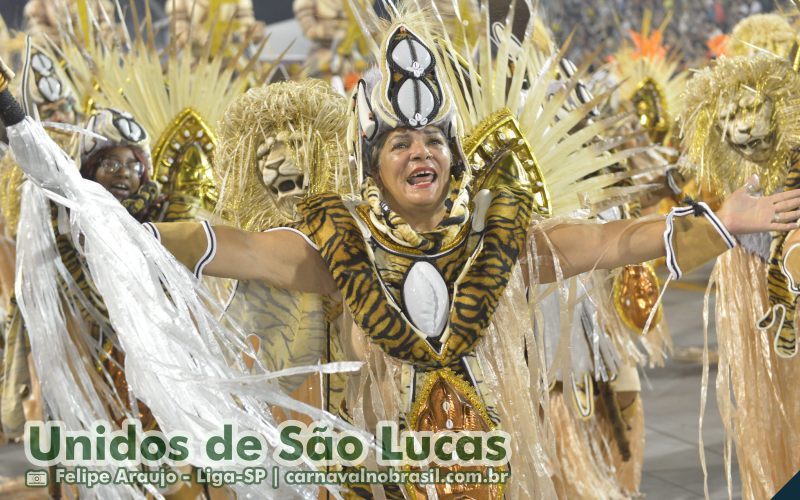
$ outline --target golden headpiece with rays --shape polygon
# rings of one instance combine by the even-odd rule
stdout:
[[[648,133],[651,140],[660,143],[669,142],[675,118],[681,111],[682,103],[680,96],[686,85],[688,74],[679,70],[681,62],[677,54],[672,53],[663,45],[662,35],[670,19],[665,19],[658,28],[651,31],[652,11],[646,11],[642,21],[641,32],[630,31],[632,45],[626,45],[613,56],[614,71],[620,82],[620,95],[634,104],[635,112],[641,125]]]

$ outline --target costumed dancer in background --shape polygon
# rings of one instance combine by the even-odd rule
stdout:
[[[280,82],[252,89],[235,99],[227,109],[219,128],[219,144],[215,157],[216,176],[221,181],[217,215],[233,226],[248,231],[266,231],[283,226],[291,227],[299,223],[298,203],[308,196],[331,191],[348,195],[355,191],[357,183],[349,177],[349,166],[344,148],[346,131],[342,126],[348,119],[348,100],[323,80],[309,80]],[[259,359],[272,371],[342,358],[338,328],[341,321],[342,303],[334,297],[292,291],[271,286],[259,280],[241,280],[234,285],[226,310],[248,334]],[[281,379],[281,386],[294,397],[330,411],[336,411],[340,404],[344,388],[342,375],[328,374],[321,381],[319,373]]]
[[[165,4],[166,13],[171,23],[174,23],[172,42],[182,46],[190,46],[193,53],[202,54],[208,45],[212,45],[212,52],[227,50],[232,52],[248,41],[250,37],[258,39],[264,36],[265,25],[254,17],[252,0],[240,0],[217,2],[206,0],[171,0]]]
[[[738,237],[740,246],[719,258],[712,274],[709,289],[716,285],[716,324],[718,351],[717,400],[728,437],[726,460],[730,460],[731,441],[736,447],[744,498],[766,498],[775,494],[800,468],[800,438],[795,429],[800,417],[800,401],[795,386],[800,367],[796,354],[795,317],[797,253],[791,253],[793,238],[785,241],[786,233],[763,233]],[[798,184],[798,147],[800,143],[800,99],[800,78],[789,61],[776,55],[758,55],[719,59],[714,66],[696,74],[690,81],[685,95],[686,109],[681,117],[687,166],[703,185],[723,195],[729,193],[736,183],[755,173],[760,177],[765,195],[795,188]],[[704,383],[708,380],[705,366]]]
[[[637,366],[661,366],[673,346],[659,304],[661,290],[651,262],[624,267],[610,272],[599,270],[584,276],[578,286],[589,296],[578,307],[581,313],[572,324],[573,329],[586,332],[584,359],[595,359],[591,365],[597,399],[594,405],[589,397],[595,394],[586,391],[573,416],[572,427],[562,426],[565,474],[575,476],[567,483],[572,490],[568,497],[592,497],[595,493],[588,475],[578,471],[597,471],[595,484],[610,484],[606,497],[626,497],[638,494],[644,455],[644,410],[639,394],[641,390]],[[633,33],[634,46],[626,46],[615,55],[610,70],[601,69],[590,80],[599,93],[610,96],[593,119],[599,122],[605,116],[623,115],[636,118],[620,123],[609,138],[620,138],[620,147],[636,150],[636,154],[607,170],[628,173],[620,185],[641,186],[641,194],[630,196],[621,204],[615,200],[599,209],[598,219],[606,221],[639,217],[643,208],[675,194],[667,185],[674,175],[667,170],[674,153],[668,146],[678,105],[677,95],[686,79],[676,72],[677,62],[660,43],[663,26],[650,33],[650,17],[646,14],[641,33]],[[551,328],[559,324],[558,316],[551,315],[544,320]],[[596,457],[590,466],[580,464],[592,456]],[[598,85],[598,77],[603,79],[602,85]],[[590,385],[584,380],[582,387]]]
[[[551,393],[550,408],[560,464],[560,496],[571,498],[601,496],[615,498],[636,495],[640,482],[644,442],[644,415],[638,398],[639,386],[636,365],[661,361],[670,342],[658,311],[646,337],[641,335],[651,311],[659,299],[658,283],[650,265],[627,266],[616,272],[596,271],[565,281],[556,292],[540,286],[542,318],[536,325],[543,340],[555,390]],[[584,116],[571,132],[582,135],[582,129],[592,130],[595,136],[578,145],[576,149],[593,148],[599,152],[596,162],[604,167],[595,176],[607,179],[616,177],[605,190],[595,187],[599,195],[582,212],[601,221],[618,220],[639,214],[632,209],[640,196],[648,196],[651,185],[640,187],[641,177],[650,178],[662,174],[667,164],[654,144],[646,139],[635,142],[630,139],[645,132],[631,133],[637,127],[631,112],[608,111],[603,105],[612,89],[604,89],[597,99],[576,76],[579,71],[569,60],[557,58],[551,42],[540,49],[551,65],[558,63],[558,76],[551,85],[550,93],[570,95],[557,119],[571,123],[571,115]],[[586,74],[585,69],[581,71],[583,81],[595,81],[599,74]],[[572,364],[567,367],[562,357],[568,352]]]
[[[313,46],[306,65],[303,69],[303,75],[328,80],[334,88],[344,95],[349,92],[369,65],[365,57],[368,53],[360,26],[354,19],[350,0],[293,0],[293,12],[306,38],[312,42]]]
[[[797,33],[786,18],[779,14],[772,13],[752,15],[743,19],[735,25],[730,35],[726,48],[726,55],[731,57],[755,55],[761,53],[767,53],[786,58],[790,53],[797,40]]]
[[[88,47],[79,44],[83,36],[65,37],[56,51],[64,57],[71,87],[77,90],[81,101],[94,109],[81,143],[81,176],[106,188],[139,222],[191,220],[202,214],[209,216],[217,199],[211,163],[217,144],[216,131],[207,123],[217,123],[227,103],[246,88],[251,65],[241,68],[222,64],[222,53],[211,52],[208,60],[174,52],[163,58],[156,52],[154,41],[137,36],[129,51],[112,40],[102,40],[102,34],[92,31]],[[157,423],[146,405],[130,389],[125,373],[125,350],[96,287],[89,266],[74,243],[75,234],[64,230],[69,213],[61,210],[54,243],[62,264],[58,285],[69,331],[76,348],[87,356],[63,356],[55,372],[86,373],[90,380],[79,383],[83,391],[91,391],[85,410],[94,411],[93,416],[120,425],[126,418],[139,420],[144,431],[156,428]],[[145,122],[159,132],[152,150],[155,162],[151,162],[150,140],[143,124],[127,113],[99,105],[112,105],[139,110]],[[3,395],[17,396],[21,387],[8,383]],[[46,402],[57,409],[65,400],[55,401],[52,387]],[[15,338],[24,339],[20,315]],[[34,67],[42,66],[38,52],[33,58]],[[121,489],[115,493],[136,494],[136,490]],[[6,363],[6,370],[17,368],[18,363]],[[264,372],[259,362],[252,373]],[[70,390],[60,394],[69,400]],[[221,100],[208,100],[210,93]]]
[[[640,32],[630,31],[631,43],[626,43],[611,56],[607,78],[592,82],[592,89],[614,91],[609,103],[609,111],[614,113],[625,112],[632,113],[637,117],[638,125],[631,132],[631,143],[649,147],[644,154],[631,158],[634,169],[644,172],[652,171],[645,181],[661,184],[662,188],[651,192],[640,200],[641,209],[650,214],[655,207],[659,213],[666,213],[680,202],[679,195],[685,188],[677,169],[673,165],[664,177],[663,167],[677,161],[679,140],[675,124],[683,105],[680,98],[690,74],[680,69],[682,63],[678,53],[665,46],[662,41],[669,19],[664,20],[658,28],[652,29],[652,13],[646,10]],[[662,353],[654,357],[663,357]]]
[[[270,76],[274,69],[274,64],[260,62],[261,46],[267,37],[265,23],[255,19],[253,9],[252,0],[215,1],[201,0],[170,0],[164,3],[170,29],[169,44],[175,46],[178,50],[187,52],[199,60],[209,54],[216,55],[223,54],[222,61],[227,65],[237,58],[241,68],[252,66],[246,71],[250,86],[259,86]]]

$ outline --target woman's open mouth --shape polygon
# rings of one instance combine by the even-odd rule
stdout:
[[[432,168],[422,168],[416,170],[407,178],[406,182],[410,185],[416,187],[426,187],[435,182],[438,176]]]
[[[109,191],[117,197],[120,198],[126,198],[131,194],[129,185],[124,183],[114,183],[109,187]]]

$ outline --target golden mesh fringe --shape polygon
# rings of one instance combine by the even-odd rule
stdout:
[[[784,17],[778,14],[764,14],[752,15],[740,20],[733,29],[728,47],[729,56],[733,57],[751,55],[762,49],[782,58],[788,57],[796,38],[796,31]]]
[[[631,459],[625,463],[621,457],[613,437],[612,425],[608,417],[608,412],[602,400],[598,398],[595,416],[587,421],[583,421],[573,415],[570,405],[561,391],[554,391],[550,397],[551,419],[555,434],[558,465],[556,488],[560,499],[622,499],[637,495],[641,477],[644,448],[644,415],[639,399],[634,404],[638,407],[633,414],[627,436],[631,446]]]
[[[796,431],[800,419],[800,394],[796,385],[800,375],[800,358],[782,359],[775,355],[769,333],[757,329],[757,322],[767,308],[766,265],[758,258],[738,247],[720,256],[711,277],[711,283],[716,284],[716,326],[719,356],[718,371],[716,383],[718,405],[726,431],[726,468],[729,472],[730,446],[735,444],[742,483],[742,498],[771,498],[800,468],[800,434]]]
[[[294,219],[295,198],[278,199],[263,183],[258,165],[258,151],[268,138],[274,138],[280,132],[290,134],[293,140],[287,142],[291,159],[304,173],[308,185],[307,194],[312,195],[327,191],[335,191],[343,194],[357,192],[354,181],[349,175],[346,153],[343,148],[345,127],[341,125],[347,121],[347,100],[326,83],[320,80],[309,79],[301,82],[287,81],[252,89],[235,99],[227,109],[218,129],[219,144],[214,161],[216,175],[220,182],[220,196],[216,212],[242,229],[257,231],[286,224]]]

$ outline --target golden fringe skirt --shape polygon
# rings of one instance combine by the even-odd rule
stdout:
[[[730,443],[734,443],[742,481],[742,498],[771,498],[800,468],[800,392],[796,386],[800,377],[800,358],[782,359],[777,357],[772,347],[772,339],[770,333],[757,329],[757,322],[767,309],[766,264],[759,258],[738,247],[721,256],[713,270],[711,283],[716,285],[716,327],[719,355],[718,373],[716,383],[718,405],[727,434],[726,447],[726,462],[730,456]]]

